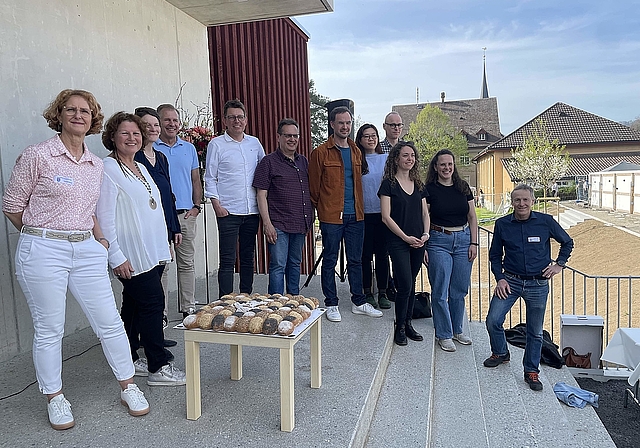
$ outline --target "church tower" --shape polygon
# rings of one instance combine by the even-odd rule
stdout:
[[[480,98],[489,98],[488,86],[487,82],[486,69],[486,47],[483,47],[483,76],[482,81],[481,94]]]

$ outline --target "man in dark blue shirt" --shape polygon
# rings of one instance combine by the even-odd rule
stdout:
[[[494,229],[494,234],[489,253],[491,269],[497,283],[494,295],[491,301],[486,321],[487,332],[489,333],[492,355],[483,362],[485,367],[495,367],[510,360],[503,325],[506,315],[520,296],[525,301],[527,330],[525,351],[523,360],[524,378],[532,390],[540,391],[544,388],[538,377],[543,335],[543,325],[547,299],[549,291],[548,279],[561,272],[571,253],[574,244],[572,239],[550,215],[531,211],[534,200],[534,191],[529,185],[518,185],[511,193],[513,213],[497,220]],[[551,258],[550,238],[554,238],[560,245],[559,254],[555,262]]]

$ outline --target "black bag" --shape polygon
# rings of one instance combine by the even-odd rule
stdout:
[[[412,317],[413,319],[430,318],[432,317],[432,313],[430,296],[430,292],[419,292],[415,294],[415,300]]]

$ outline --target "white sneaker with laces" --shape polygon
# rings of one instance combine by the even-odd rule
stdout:
[[[73,427],[75,423],[73,415],[72,416],[71,406],[68,400],[66,400],[63,394],[59,394],[51,399],[48,404],[48,413],[50,424],[54,430],[64,430]]]
[[[378,318],[383,316],[383,312],[375,309],[370,303],[365,303],[357,307],[355,304],[352,304],[352,313],[356,314],[360,314]]]
[[[471,345],[472,343],[472,339],[463,333],[459,333],[461,334],[454,334],[453,339],[464,345]]]
[[[138,358],[137,360],[133,362],[135,369],[135,376],[146,377],[148,376],[148,364],[146,358]]]
[[[173,363],[171,362],[154,373],[149,372],[147,384],[151,386],[180,386],[186,384],[186,376],[184,372],[175,367]]]
[[[136,384],[129,384],[125,390],[121,391],[121,403],[126,406],[127,406],[129,414],[133,416],[141,416],[149,413],[149,405],[142,391],[138,388]]]
[[[327,319],[332,322],[340,322],[341,320],[341,314],[340,314],[338,306],[328,306],[327,308],[326,315]]]

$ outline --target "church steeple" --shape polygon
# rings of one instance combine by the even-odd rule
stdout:
[[[483,47],[483,75],[481,93],[481,97],[479,98],[489,98],[488,86],[487,82],[486,71],[486,47]]]

